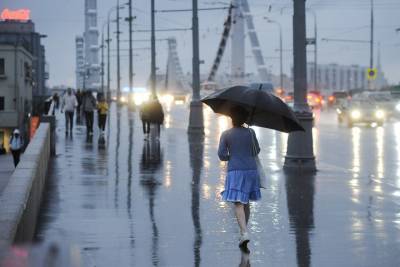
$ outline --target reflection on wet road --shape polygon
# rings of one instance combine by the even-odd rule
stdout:
[[[287,135],[263,129],[256,129],[262,148],[261,157],[269,174],[269,188],[263,191],[262,201],[252,204],[250,255],[242,254],[237,247],[238,228],[230,205],[220,201],[219,193],[223,187],[226,166],[217,159],[216,150],[220,133],[229,126],[229,119],[215,116],[208,108],[204,110],[206,131],[204,136],[187,135],[186,130],[188,113],[186,106],[172,106],[166,115],[167,122],[159,140],[144,140],[138,115],[112,106],[104,146],[95,131],[93,138],[87,138],[83,127],[78,125],[73,137],[66,137],[62,128],[58,129],[57,157],[53,161],[49,179],[48,194],[43,207],[37,236],[38,240],[57,240],[78,246],[85,266],[244,266],[248,262],[254,266],[400,266],[400,127],[400,123],[390,122],[382,128],[356,127],[350,129],[336,125],[334,115],[326,112],[321,113],[316,127],[313,132],[315,151],[318,157],[319,172],[314,175],[301,175],[285,174],[281,169],[286,148]],[[59,127],[64,126],[60,115]]]

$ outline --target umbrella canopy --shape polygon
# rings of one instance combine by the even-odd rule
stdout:
[[[236,106],[240,106],[246,109],[250,114],[246,123],[250,125],[273,129],[284,132],[300,131],[304,131],[304,130],[293,111],[279,98],[262,90],[258,90],[245,86],[235,86],[220,90],[202,99],[201,101],[211,107],[214,112],[230,116],[230,109]]]

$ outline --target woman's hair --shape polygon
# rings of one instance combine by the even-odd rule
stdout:
[[[235,106],[230,109],[230,114],[232,121],[232,123],[234,127],[238,127],[244,124],[246,121],[249,115],[248,111],[244,108],[239,106]]]

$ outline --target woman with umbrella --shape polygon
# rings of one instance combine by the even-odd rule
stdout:
[[[225,183],[225,189],[221,194],[223,200],[233,202],[235,206],[235,213],[240,229],[241,235],[239,241],[239,247],[246,249],[247,244],[250,240],[247,231],[247,225],[250,213],[249,201],[256,201],[261,198],[260,185],[265,186],[263,171],[257,163],[257,156],[260,151],[260,148],[256,136],[253,130],[242,125],[246,124],[273,129],[285,132],[300,131],[304,131],[292,110],[281,100],[277,97],[261,90],[261,86],[258,90],[245,86],[235,86],[218,91],[202,99],[202,102],[206,104],[212,108],[214,112],[230,116],[234,127],[222,133],[218,151],[219,158],[224,161],[228,161],[228,170]]]
[[[238,106],[231,108],[230,113],[233,127],[222,133],[219,144],[218,155],[221,161],[228,161],[228,170],[225,182],[225,190],[221,193],[223,201],[233,202],[236,216],[240,229],[241,235],[239,241],[239,247],[246,246],[250,240],[247,231],[247,225],[250,214],[250,210],[249,201],[256,201],[261,198],[260,185],[256,162],[254,156],[260,152],[259,145],[255,133],[252,129],[243,126],[249,115],[245,108]]]

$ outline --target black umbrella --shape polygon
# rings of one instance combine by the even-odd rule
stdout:
[[[304,131],[304,129],[300,124],[292,110],[279,98],[273,95],[263,91],[250,88],[246,86],[233,86],[216,92],[202,99],[201,101],[211,107],[214,112],[230,116],[231,107],[240,106],[246,109],[250,114],[246,124],[267,128],[273,129],[284,132],[300,131]]]

